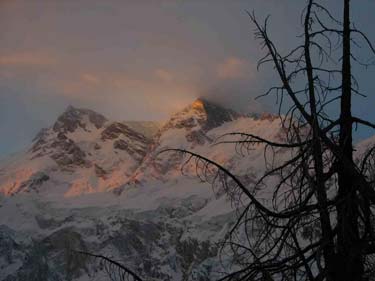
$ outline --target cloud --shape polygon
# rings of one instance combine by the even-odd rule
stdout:
[[[143,77],[131,73],[119,72],[103,72],[85,71],[83,70],[71,75],[61,76],[50,75],[50,79],[43,79],[42,83],[38,84],[39,92],[44,93],[53,100],[54,99],[61,101],[66,104],[70,104],[94,109],[106,115],[110,118],[115,119],[158,120],[167,118],[171,113],[179,110],[194,100],[197,95],[194,94],[194,88],[190,85],[186,85],[175,79],[170,83],[162,83],[158,80],[151,79],[146,75]],[[152,68],[148,73],[155,73]],[[45,95],[40,96],[46,100]]]
[[[56,59],[51,57],[47,55],[40,54],[26,53],[12,53],[14,54],[0,55],[0,65],[20,66],[25,65],[35,65],[39,66],[50,65],[54,64],[58,61]]]
[[[223,106],[228,108],[232,108],[239,111],[247,113],[252,112],[260,112],[264,109],[260,103],[254,100],[254,97],[258,96],[261,90],[260,79],[254,79],[256,76],[256,70],[251,61],[232,56],[224,58],[221,63],[209,65],[216,71],[213,71],[211,76],[207,75],[199,81],[197,86],[200,97],[210,100]]]
[[[84,82],[91,84],[96,84],[100,83],[100,78],[97,76],[93,74],[87,73],[85,73],[81,75],[81,80]]]
[[[156,69],[154,73],[157,78],[164,82],[171,82],[173,79],[173,75],[168,71],[164,69]]]
[[[245,78],[247,75],[247,62],[244,60],[234,57],[229,57],[223,62],[218,65],[216,70],[217,74],[217,76],[221,79],[234,79]]]

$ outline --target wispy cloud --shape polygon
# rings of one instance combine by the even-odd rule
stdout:
[[[230,57],[226,59],[225,60],[225,61],[217,65],[216,72],[217,72],[217,76],[221,79],[235,79],[244,78],[249,75],[248,74],[247,72],[248,68],[247,61],[244,60],[236,57]]]
[[[89,73],[85,73],[81,74],[81,80],[84,82],[91,84],[96,84],[100,83],[101,79],[96,75]]]
[[[54,58],[48,55],[42,54],[37,54],[25,52],[21,53],[11,53],[13,54],[0,55],[0,65],[20,66],[25,65],[34,65],[38,66],[51,65],[56,63],[57,62],[56,58]]]
[[[154,73],[157,78],[164,82],[171,82],[173,79],[173,74],[168,71],[164,69],[159,68],[161,69],[156,69]]]
[[[158,118],[168,116],[170,113],[180,109],[195,98],[191,97],[196,96],[192,87],[174,80],[170,83],[161,83],[147,77],[143,78],[138,76],[127,73],[107,72],[89,72],[83,71],[69,77],[56,77],[52,76],[48,83],[39,86],[47,93],[54,93],[55,98],[61,98],[74,105],[96,108],[96,107],[111,108],[110,115],[120,114],[126,116],[137,119]],[[153,69],[150,73],[154,73]]]

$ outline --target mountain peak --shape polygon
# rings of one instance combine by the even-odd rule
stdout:
[[[223,124],[223,123],[235,120],[241,116],[240,114],[232,110],[228,109],[202,98],[197,98],[193,103],[189,105],[179,112],[175,113],[171,118],[169,122],[164,126],[164,129],[175,127],[176,128],[185,128],[190,130],[194,128],[195,131],[199,127],[204,131],[208,131]]]
[[[230,109],[225,108],[213,102],[207,100],[203,98],[197,98],[190,107],[195,110],[204,113],[206,123],[201,127],[205,130],[209,130],[219,126],[226,122],[232,121],[240,117],[240,114]]]
[[[53,130],[57,132],[73,132],[79,127],[86,129],[87,123],[88,122],[92,123],[97,129],[101,128],[107,120],[104,116],[92,110],[88,109],[81,108],[77,108],[71,105],[69,105],[66,109],[58,118],[53,127]]]
[[[191,106],[193,107],[191,108],[198,109],[204,109],[205,105],[207,102],[206,100],[199,98],[197,99],[193,102]]]
[[[74,106],[70,105],[68,105],[64,112],[67,112],[76,110],[76,108]]]
[[[214,107],[221,107],[223,109],[224,109],[216,103],[208,100],[204,98],[198,98],[189,106],[192,108],[198,110],[207,110],[207,108]]]

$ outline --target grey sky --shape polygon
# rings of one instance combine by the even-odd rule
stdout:
[[[271,14],[271,34],[284,50],[296,41],[295,35],[300,28],[298,15],[305,1],[299,0],[131,0],[1,0],[0,5],[0,119],[0,157],[23,148],[40,128],[51,124],[54,120],[69,104],[93,109],[113,119],[150,120],[165,119],[170,114],[200,96],[207,96],[236,109],[244,111],[272,109],[271,99],[263,99],[263,106],[255,103],[253,98],[272,85],[275,78],[267,68],[257,74],[255,66],[262,53],[252,34],[253,29],[244,10],[255,10],[260,17]],[[353,3],[353,14],[358,26],[364,29],[375,42],[375,21],[373,16],[375,11],[375,1],[360,0]],[[364,116],[374,120],[375,114],[373,108],[375,97],[371,94],[375,89],[373,83],[374,69],[366,70],[359,71],[362,82],[361,89],[369,94],[368,100],[359,99],[354,108]],[[340,13],[340,0],[330,0],[329,4]],[[362,129],[360,136],[366,136],[372,133]]]

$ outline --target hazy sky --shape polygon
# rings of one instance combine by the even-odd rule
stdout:
[[[259,49],[259,42],[254,41],[253,28],[244,10],[255,10],[260,18],[271,13],[271,35],[285,50],[296,42],[296,34],[302,29],[299,25],[299,14],[305,1],[299,0],[105,0],[0,0],[0,158],[23,148],[40,128],[50,125],[69,104],[93,109],[112,119],[161,120],[200,96],[208,97],[235,109],[245,111],[272,109],[271,99],[262,100],[262,106],[252,99],[273,84],[275,78],[269,68],[257,73],[255,66],[262,53]],[[375,119],[375,87],[373,83],[375,72],[373,68],[368,70],[360,69],[361,89],[370,96],[366,99],[359,99],[354,108],[369,119]],[[357,0],[353,8],[354,20],[375,42],[375,0]],[[340,14],[342,0],[328,0],[329,4]],[[362,129],[360,136],[364,137],[373,133]]]

